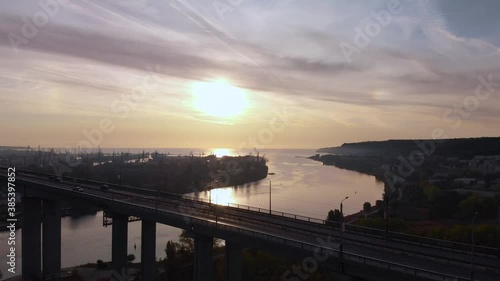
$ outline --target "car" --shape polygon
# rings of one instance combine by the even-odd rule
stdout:
[[[83,192],[84,191],[81,187],[77,186],[73,188],[73,191]]]
[[[56,180],[56,177],[54,176],[49,176],[48,179],[51,180]]]
[[[58,177],[54,179],[56,180],[55,181],[59,183],[63,181],[62,178]]]
[[[101,186],[100,185],[100,189],[103,191],[105,191],[109,190],[109,186],[105,184]]]

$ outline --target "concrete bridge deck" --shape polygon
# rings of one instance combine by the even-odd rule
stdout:
[[[194,200],[153,196],[153,193],[142,194],[125,190],[102,191],[97,184],[85,184],[68,181],[60,183],[52,182],[40,175],[20,174],[17,177],[18,187],[21,183],[24,190],[17,190],[29,198],[49,198],[53,200],[72,200],[102,207],[120,216],[112,226],[118,230],[126,231],[126,222],[123,217],[134,216],[142,218],[146,223],[158,222],[186,229],[204,237],[217,237],[231,241],[245,241],[246,246],[251,245],[265,248],[277,253],[293,254],[299,257],[314,257],[328,254],[334,269],[343,270],[354,276],[360,276],[361,271],[356,275],[356,268],[367,267],[375,272],[380,271],[381,277],[369,276],[375,280],[398,280],[387,278],[391,276],[403,276],[407,280],[456,280],[471,280],[470,270],[475,270],[473,280],[500,280],[500,262],[498,258],[485,255],[473,257],[473,268],[470,263],[472,257],[463,252],[450,251],[446,249],[388,240],[354,233],[344,233],[342,244],[344,250],[340,251],[339,229],[323,224],[305,222],[299,219],[286,218],[271,214],[239,208],[219,206],[215,207],[205,202]],[[84,188],[84,193],[72,190],[75,184]],[[206,247],[200,246],[200,253],[209,253]],[[117,253],[115,260],[124,255]]]

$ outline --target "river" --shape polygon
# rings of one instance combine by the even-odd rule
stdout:
[[[188,195],[204,198],[211,198],[212,202],[226,205],[228,203],[242,204],[269,209],[269,192],[271,180],[271,204],[272,210],[280,211],[324,219],[330,209],[339,208],[340,200],[347,196],[350,198],[344,201],[343,208],[346,215],[360,211],[364,202],[369,202],[373,203],[382,198],[383,188],[383,182],[376,181],[375,177],[348,170],[339,169],[333,166],[325,166],[321,163],[305,158],[314,154],[315,150],[261,150],[260,155],[268,159],[269,172],[274,174],[259,182],[237,187],[224,187],[205,192],[194,193]],[[95,215],[75,218],[67,217],[62,218],[62,268],[70,267],[91,262],[101,259],[106,261],[111,259],[111,227],[102,227],[102,211]],[[157,224],[157,245],[156,250],[157,258],[165,257],[164,249],[168,240],[177,241],[181,230],[164,225]],[[141,222],[133,222],[129,224],[128,237],[128,253],[136,255],[136,261],[140,261],[140,244]],[[195,156],[202,152],[206,154],[212,151],[218,156],[229,155],[246,155],[249,151],[239,151],[228,149],[215,149],[202,151],[198,149],[167,149],[172,155],[183,154],[188,154],[192,151]],[[11,273],[7,272],[7,240],[9,232],[0,232],[0,269],[6,278],[13,277]],[[16,252],[17,256],[16,275],[20,274],[21,262],[21,238],[22,228],[16,231]],[[142,152],[142,148],[136,150]]]

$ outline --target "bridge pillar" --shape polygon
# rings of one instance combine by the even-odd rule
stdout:
[[[41,271],[41,210],[42,212],[41,203],[41,198],[23,197],[22,201],[23,203],[23,216],[22,241],[22,280],[38,280],[42,278]]]
[[[242,281],[242,246],[238,243],[233,241],[225,240],[225,259],[226,281]]]
[[[113,222],[112,225],[112,268],[117,274],[122,275],[127,272],[127,254],[128,220],[128,216],[120,214],[113,214],[112,217]]]
[[[196,234],[194,240],[194,281],[213,281],[213,237]]]
[[[45,279],[52,279],[60,277],[61,263],[61,212],[59,203],[57,201],[49,200],[43,200],[43,214],[42,218],[43,222],[43,230],[42,243],[43,257],[42,261],[43,271],[43,275]]]
[[[156,263],[156,221],[142,220],[141,233],[141,256],[142,272],[143,280],[148,281],[152,281],[155,279]]]

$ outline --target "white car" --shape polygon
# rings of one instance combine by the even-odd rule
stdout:
[[[77,186],[73,188],[73,191],[83,192],[84,191],[81,187]]]

